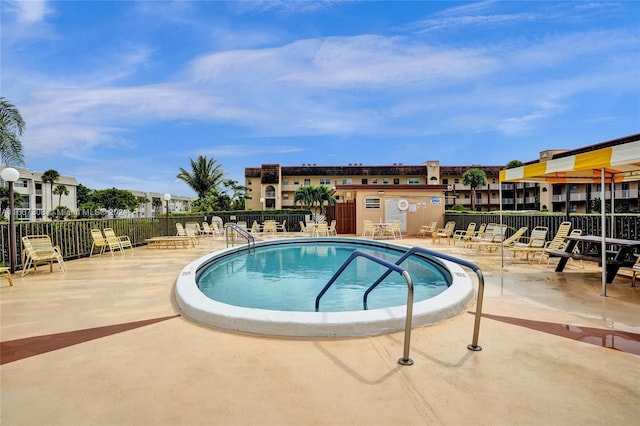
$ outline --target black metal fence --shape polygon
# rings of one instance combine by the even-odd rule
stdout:
[[[65,259],[75,259],[89,256],[93,242],[90,230],[95,229],[113,228],[117,236],[127,235],[134,246],[144,245],[146,239],[156,236],[176,235],[176,223],[196,222],[201,223],[205,221],[211,224],[212,214],[204,216],[161,216],[154,218],[104,219],[83,219],[59,221],[24,222],[16,222],[16,268],[21,269],[22,237],[29,235],[49,235],[54,245],[59,245]],[[245,212],[239,213],[227,212],[214,214],[222,219],[223,223],[245,221],[250,227],[254,220],[261,223],[265,220],[275,220],[281,223],[285,222],[285,229],[290,232],[300,231],[299,221],[305,221],[310,212],[305,210],[301,210],[293,212]],[[10,263],[9,252],[9,223],[0,223],[0,262],[6,265]]]
[[[502,214],[502,223],[506,224],[510,229],[507,235],[521,227],[525,226],[532,230],[535,226],[545,226],[549,228],[548,235],[554,236],[560,223],[569,220],[572,224],[572,229],[581,229],[584,235],[602,235],[602,226],[601,215],[593,214],[571,214],[568,219],[565,215],[530,214],[511,213],[507,212]],[[640,240],[640,214],[607,214],[606,219],[606,235],[617,238],[635,240]],[[469,223],[473,222],[479,225],[483,223],[498,223],[500,219],[498,213],[446,213],[443,221],[456,221],[456,229],[467,229]]]

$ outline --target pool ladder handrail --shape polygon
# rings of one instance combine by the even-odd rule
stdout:
[[[351,254],[316,297],[315,306],[316,313],[319,309],[319,303],[321,298],[338,277],[355,258],[362,257],[377,263],[389,269],[387,270],[397,272],[405,278],[408,287],[407,302],[405,325],[404,350],[402,358],[398,359],[398,363],[404,365],[412,365],[413,361],[409,357],[411,329],[412,325],[412,316],[414,292],[413,282],[409,272],[399,266],[366,252],[358,250],[354,250]]]
[[[478,266],[471,262],[438,252],[420,247],[412,247],[403,254],[394,264],[399,265],[406,259],[415,254],[424,254],[443,259],[466,267],[474,271],[478,278],[478,292],[477,297],[473,336],[472,343],[467,346],[468,350],[479,351],[483,348],[478,345],[478,341],[483,299],[484,289],[485,285],[483,275],[481,270]],[[365,291],[363,298],[363,306],[366,311],[367,308],[367,300],[369,293],[383,281],[393,270],[389,269]]]
[[[316,298],[315,310],[318,311],[320,299],[328,289],[354,258],[360,256],[368,258],[388,268],[379,279],[366,290],[362,300],[366,310],[366,299],[369,293],[383,280],[393,271],[405,270],[399,267],[402,262],[412,255],[417,253],[430,255],[434,257],[446,260],[466,267],[474,271],[478,278],[478,288],[474,326],[473,338],[471,344],[467,345],[467,349],[474,351],[479,351],[483,349],[478,344],[479,332],[485,284],[483,275],[481,269],[473,263],[465,260],[420,247],[413,247],[406,251],[394,264],[376,257],[370,254],[356,250],[343,264],[321,291]],[[407,304],[407,316],[405,326],[405,338],[403,358],[398,359],[398,363],[405,365],[412,365],[413,361],[409,357],[409,350],[410,340],[412,307],[409,306],[409,299],[411,299],[410,305],[413,305],[413,283],[411,283]],[[357,251],[358,255],[354,255]]]
[[[247,241],[247,250],[249,251],[253,250],[255,253],[255,237],[249,232],[245,229],[232,222],[230,222],[225,224],[225,234],[226,246],[229,247],[229,242],[232,231]]]

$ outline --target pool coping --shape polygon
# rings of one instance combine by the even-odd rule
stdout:
[[[406,306],[400,306],[362,311],[334,312],[310,312],[278,311],[240,307],[219,302],[209,298],[202,293],[196,283],[197,272],[203,266],[219,258],[247,250],[247,246],[234,246],[199,258],[184,267],[177,278],[174,292],[177,305],[183,315],[197,322],[217,328],[254,334],[289,337],[352,337],[377,335],[399,331],[405,329]],[[451,271],[452,283],[450,287],[435,297],[414,303],[413,308],[413,328],[432,325],[458,315],[468,307],[474,297],[474,290],[471,278],[459,265],[444,259],[437,259]],[[329,238],[272,239],[256,243],[256,247],[280,244],[330,242],[363,244],[407,251],[407,247],[387,242],[356,238]]]

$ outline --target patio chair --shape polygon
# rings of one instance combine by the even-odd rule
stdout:
[[[369,236],[373,239],[378,232],[380,228],[375,225],[372,220],[364,220],[363,223],[363,232],[362,236],[366,238],[368,236]]]
[[[299,221],[300,230],[300,234],[303,236],[311,236],[312,234],[312,228],[306,225],[305,222],[301,221]]]
[[[335,219],[331,221],[331,222],[328,229],[329,235],[337,236],[338,235],[337,233],[336,226],[337,222]]]
[[[23,248],[22,257],[22,276],[26,275],[29,268],[32,267],[35,273],[38,265],[48,263],[50,266],[50,272],[53,272],[53,263],[57,262],[61,270],[65,272],[66,270],[61,250],[59,246],[54,246],[48,235],[32,235],[22,237]]]
[[[321,222],[323,223],[318,223],[315,227],[314,232],[314,236],[318,237],[323,236],[329,237],[329,228],[327,223],[325,222]]]
[[[263,234],[265,235],[270,234],[273,238],[276,234],[277,229],[276,226],[276,222],[273,220],[265,220],[262,227]]]
[[[108,246],[113,256],[113,250],[120,250],[121,254],[124,255],[124,249],[128,247],[129,248],[133,249],[133,246],[128,236],[117,236],[115,232],[112,228],[104,228],[103,230],[105,238],[107,242]],[[132,253],[133,256],[133,250]]]
[[[632,267],[632,281],[631,286],[635,288],[636,281],[636,277],[640,272],[640,255],[636,255],[637,257],[636,261]]]
[[[449,245],[450,245],[450,238],[455,231],[455,221],[450,221],[446,223],[444,228],[439,229],[432,234],[432,240],[434,244],[436,240],[439,242],[441,238],[446,238]]]
[[[11,275],[10,267],[8,266],[2,266],[4,267],[0,267],[0,275],[4,276],[8,281],[10,286],[13,286],[13,283]]]
[[[430,225],[424,225],[420,226],[417,232],[417,236],[422,237],[430,236],[436,231],[437,227],[437,221],[432,221]]]
[[[276,232],[280,231],[282,232],[286,232],[286,220],[283,220],[281,224],[276,223]]]
[[[465,241],[469,239],[474,235],[476,227],[476,223],[474,222],[470,222],[466,230],[456,230],[453,235],[453,241],[455,246],[456,240],[458,240],[464,243]]]
[[[102,233],[101,229],[90,229],[91,236],[93,240],[89,258],[94,255],[94,249],[99,247],[100,251],[97,255],[102,255],[109,246],[107,241]]]
[[[203,235],[207,236],[209,235],[213,237],[214,236],[214,232],[213,230],[207,222],[202,222],[201,233]]]

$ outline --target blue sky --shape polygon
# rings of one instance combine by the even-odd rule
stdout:
[[[544,149],[571,149],[640,132],[640,2],[490,2],[243,1],[239,2],[199,1],[2,1],[1,94],[19,108],[28,126],[23,138],[27,168],[38,171],[54,169],[93,189],[115,188],[193,195],[191,189],[175,177],[181,167],[190,170],[189,159],[202,154],[219,161],[229,178],[244,182],[244,168],[273,162],[288,166],[309,163],[321,165],[420,163],[438,159],[442,165],[505,165],[509,160],[534,161]]]

